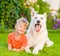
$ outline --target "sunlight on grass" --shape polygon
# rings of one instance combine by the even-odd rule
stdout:
[[[49,33],[49,37],[54,43],[54,45],[50,47],[46,47],[46,45],[43,50],[39,51],[38,55],[35,55],[31,53],[26,53],[25,51],[17,52],[13,51],[15,52],[11,51],[10,52],[7,48],[7,43],[8,33],[0,33],[0,56],[60,56],[60,33]]]

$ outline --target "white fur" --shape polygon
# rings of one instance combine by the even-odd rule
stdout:
[[[27,31],[27,34],[26,35],[28,40],[28,44],[26,48],[25,47],[26,52],[31,52],[29,48],[31,47],[35,48],[33,50],[33,54],[38,54],[38,51],[43,49],[43,48],[46,43],[47,47],[48,47],[54,44],[53,43],[53,42],[49,40],[48,36],[48,32],[46,28],[46,24],[47,16],[45,12],[43,15],[39,14],[36,14],[33,8],[31,13],[34,12],[34,16],[32,13],[31,18],[31,20],[30,25]],[[36,32],[35,27],[34,27],[37,22],[37,20],[41,20],[40,21],[41,28],[39,32]],[[37,19],[34,18],[37,17]],[[41,19],[42,16],[43,19]]]

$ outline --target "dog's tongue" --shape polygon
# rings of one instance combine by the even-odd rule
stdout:
[[[38,25],[36,25],[36,31],[39,32],[40,30],[40,26]]]

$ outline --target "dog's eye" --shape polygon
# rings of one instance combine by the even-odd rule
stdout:
[[[34,18],[37,19],[37,17]]]
[[[41,19],[43,19],[42,16]]]

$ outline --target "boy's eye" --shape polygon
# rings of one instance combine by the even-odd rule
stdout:
[[[21,28],[23,27],[21,26],[20,26]]]

